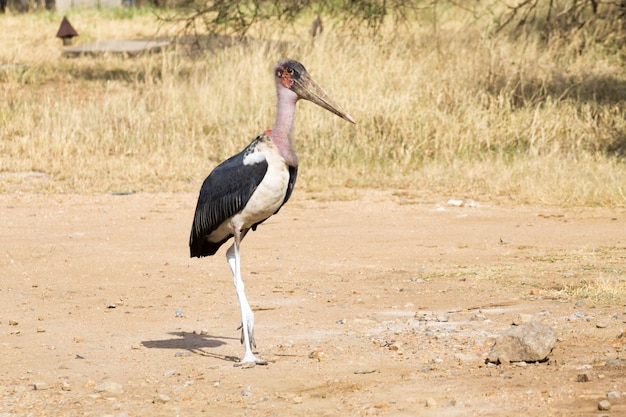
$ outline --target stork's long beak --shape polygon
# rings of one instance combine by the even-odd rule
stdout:
[[[340,107],[306,72],[299,77],[300,78],[295,80],[292,89],[299,97],[310,101],[346,120],[354,124],[356,123],[353,118]]]

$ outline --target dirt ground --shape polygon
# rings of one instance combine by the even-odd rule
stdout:
[[[619,337],[626,326],[626,307],[620,302],[576,298],[576,289],[598,280],[610,288],[612,282],[626,279],[626,209],[497,206],[479,202],[477,207],[447,205],[448,198],[390,191],[337,190],[321,195],[298,192],[282,211],[246,237],[242,249],[242,266],[247,294],[256,316],[257,352],[271,364],[247,369],[232,366],[243,353],[237,329],[240,312],[223,249],[213,258],[189,259],[187,243],[197,194],[51,195],[20,193],[0,195],[0,416],[424,416],[626,416],[626,337]],[[520,312],[554,328],[559,340],[546,363],[493,365],[484,363],[496,336],[509,328]],[[611,393],[611,410],[599,412],[597,403]],[[590,381],[577,382],[581,373]]]

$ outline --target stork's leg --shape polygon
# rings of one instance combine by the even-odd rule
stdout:
[[[245,354],[240,363],[242,365],[248,363],[259,364],[266,365],[266,361],[258,358],[253,354],[252,349],[254,342],[254,316],[246,297],[244,289],[244,284],[241,277],[240,258],[240,252],[239,250],[242,237],[240,232],[237,230],[234,235],[234,243],[228,250],[226,255],[228,263],[233,273],[234,283],[239,301],[242,320],[241,324],[242,334],[242,342],[245,346]]]

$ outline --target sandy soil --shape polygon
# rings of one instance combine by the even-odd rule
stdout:
[[[258,354],[271,364],[247,369],[232,366],[243,351],[239,341],[237,301],[223,249],[213,258],[189,259],[187,243],[196,194],[70,195],[0,194],[0,416],[351,416],[370,415],[393,416],[571,416],[626,415],[626,356],[624,348],[625,307],[570,296],[586,280],[624,280],[626,265],[626,210],[494,206],[460,207],[446,205],[447,198],[380,191],[336,191],[332,196],[297,193],[287,206],[243,241],[242,264],[248,297],[255,311]],[[534,364],[486,365],[485,359],[497,335],[509,328],[520,312],[554,328],[559,339],[548,361]],[[612,392],[611,411],[598,411],[598,402]],[[589,382],[576,381],[585,372]],[[331,201],[344,195],[348,201]]]

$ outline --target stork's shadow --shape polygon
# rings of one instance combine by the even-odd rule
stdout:
[[[186,332],[169,332],[174,337],[166,339],[142,341],[141,343],[144,347],[154,349],[175,349],[183,351],[187,351],[193,354],[202,355],[230,362],[238,362],[239,358],[232,356],[216,354],[205,349],[214,349],[227,343],[223,340],[230,339],[236,340],[236,338],[228,337],[221,337],[209,335]]]

